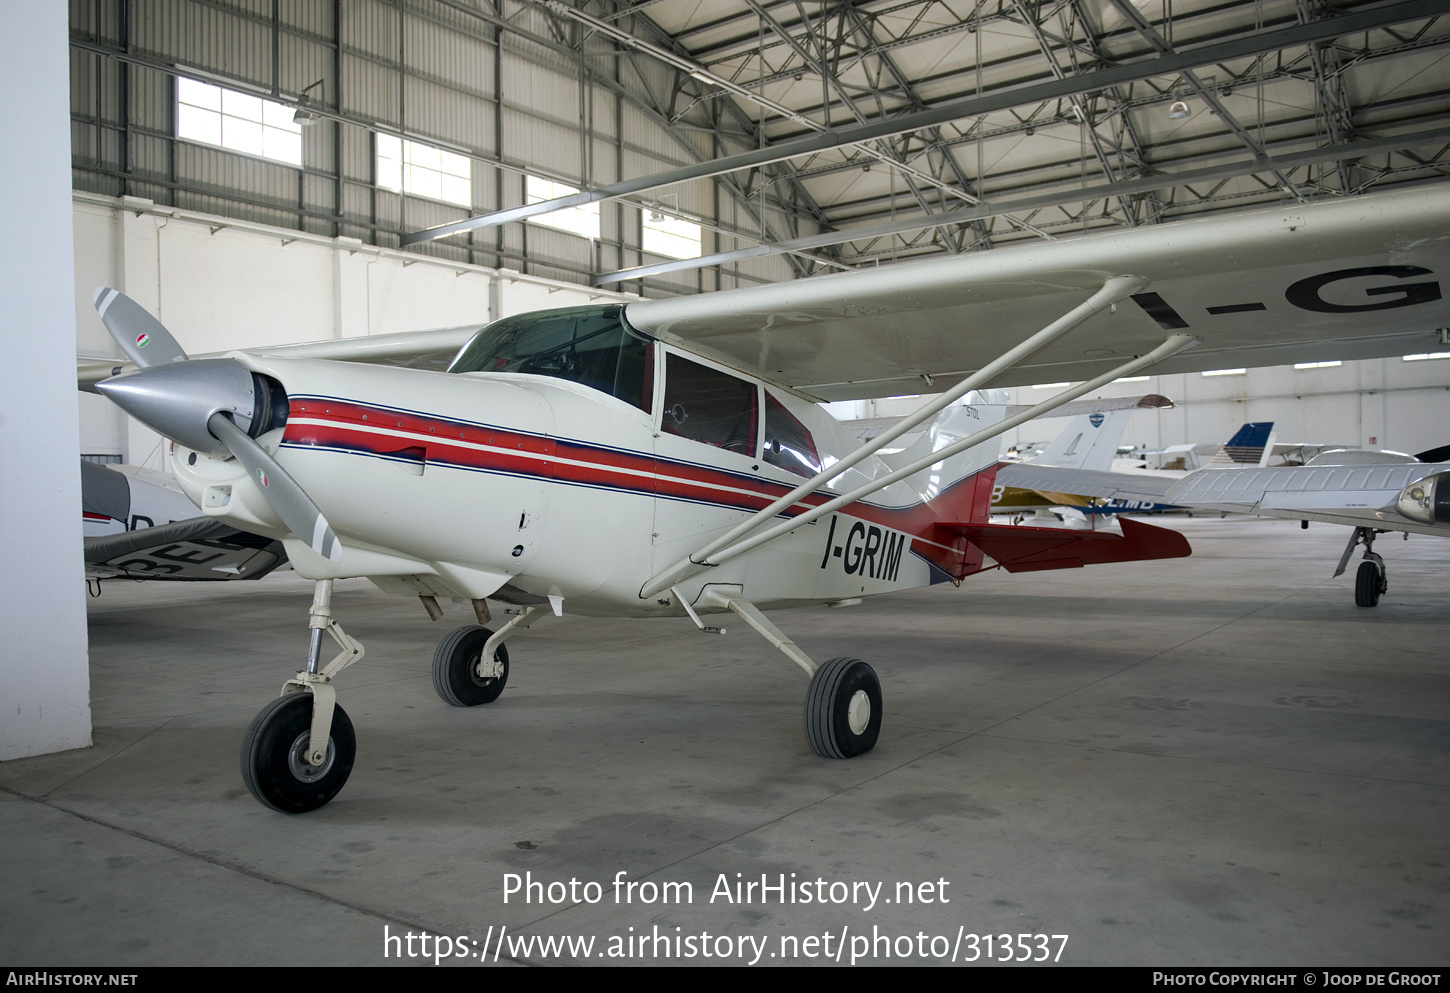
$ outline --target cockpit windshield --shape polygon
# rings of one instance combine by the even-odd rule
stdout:
[[[649,412],[652,389],[652,341],[634,332],[623,322],[623,306],[610,304],[579,307],[521,315],[496,321],[481,330],[460,352],[449,367],[448,372],[510,372],[550,376],[599,390]]]

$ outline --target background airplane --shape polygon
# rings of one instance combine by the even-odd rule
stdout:
[[[999,512],[994,501],[994,512],[1015,513],[1044,510],[1062,517],[1070,526],[1091,527],[1095,517],[1108,517],[1123,513],[1152,513],[1182,510],[1182,506],[1141,495],[1158,492],[1189,473],[1179,470],[1150,470],[1135,466],[1116,465],[1105,453],[1070,464],[1055,453],[1059,443],[1072,443],[1072,425],[1041,458],[1001,467],[996,478],[1005,495]],[[1225,443],[1213,446],[1195,445],[1195,449],[1215,448],[1212,464],[1262,465],[1272,450],[1272,422],[1247,422]],[[1104,480],[1113,481],[1119,477],[1121,486],[1138,495],[1100,496]],[[1080,481],[1088,488],[1076,491],[1054,487],[1069,487]],[[1006,499],[1007,493],[1022,494],[1009,504]]]
[[[200,513],[170,475],[134,466],[110,466],[82,460],[83,542],[87,581],[96,583],[97,596],[103,579],[224,581],[238,579],[258,579],[287,562],[282,542],[243,531]]]
[[[1323,452],[1303,466],[1260,468],[1211,469],[1189,475],[1168,488],[1166,499],[1191,507],[1294,519],[1347,525],[1354,529],[1333,576],[1342,575],[1357,545],[1364,545],[1363,559],[1356,574],[1355,601],[1360,607],[1373,607],[1388,588],[1387,569],[1383,558],[1372,550],[1376,535],[1392,531],[1450,537],[1450,470],[1450,462],[1429,463],[1402,453],[1350,450]],[[1422,453],[1443,458],[1443,451]]]
[[[1391,531],[1450,537],[1450,485],[1441,481],[1450,473],[1450,450],[1440,448],[1413,456],[1391,451],[1337,450],[1321,453],[1302,466],[1259,466],[1209,467],[1184,474],[1106,472],[1027,465],[1005,467],[998,476],[1073,487],[1112,506],[1156,505],[1294,519],[1346,525],[1354,529],[1333,576],[1342,575],[1357,545],[1364,545],[1363,560],[1356,575],[1356,605],[1373,608],[1388,587],[1387,569],[1382,557],[1373,551],[1374,536]]]

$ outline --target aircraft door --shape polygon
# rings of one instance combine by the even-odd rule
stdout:
[[[656,564],[668,564],[733,525],[764,504],[759,454],[761,401],[759,385],[666,348],[656,444],[657,460],[654,541]]]

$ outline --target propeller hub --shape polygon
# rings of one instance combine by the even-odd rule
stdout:
[[[224,413],[244,432],[251,434],[259,402],[259,392],[253,373],[234,358],[194,360],[155,366],[98,383],[95,388],[139,421],[166,437],[186,447],[206,453],[221,454],[229,449],[207,429],[207,422],[214,413]],[[263,431],[269,425],[259,424]]]

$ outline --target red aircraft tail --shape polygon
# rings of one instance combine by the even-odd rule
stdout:
[[[1079,531],[1066,529],[999,525],[975,522],[935,524],[936,532],[944,538],[954,538],[967,544],[959,580],[984,569],[982,563],[984,554],[1010,573],[1071,568],[1107,563],[1185,557],[1192,553],[1187,540],[1177,532],[1120,517],[1121,535],[1103,531]]]

